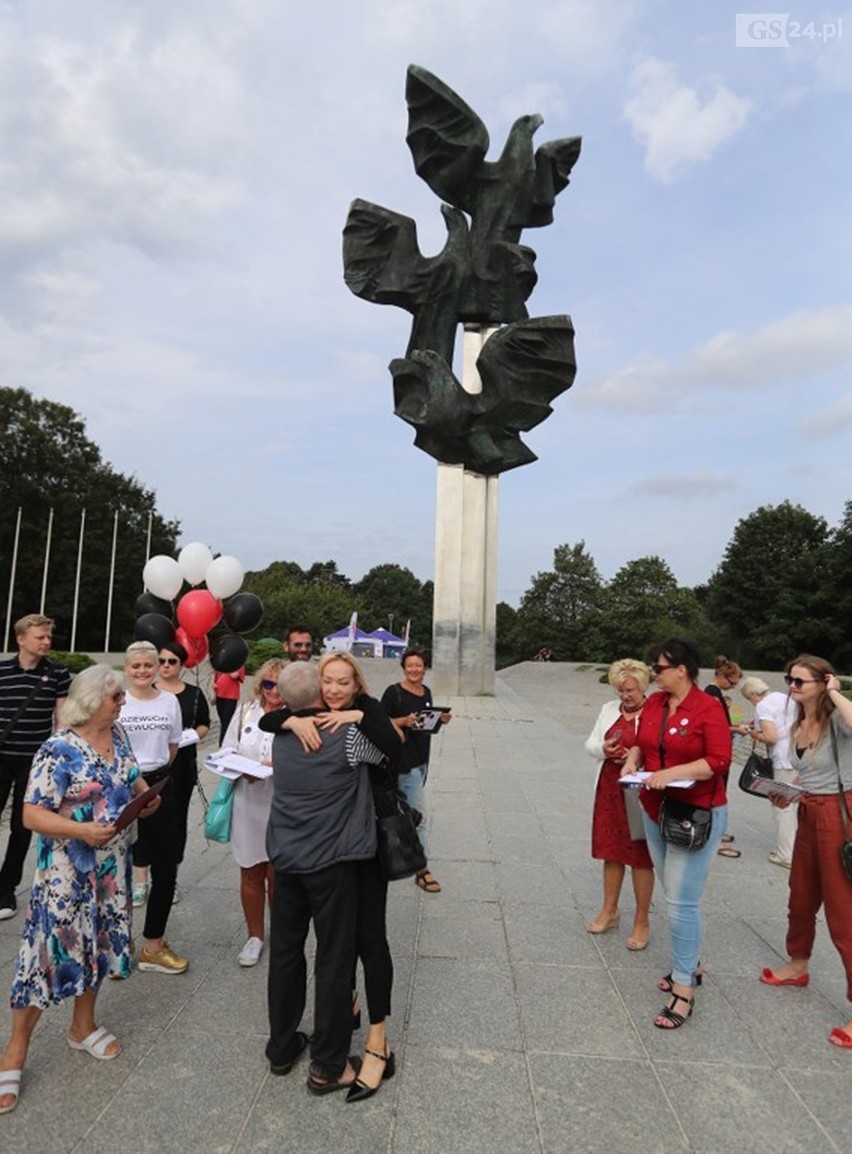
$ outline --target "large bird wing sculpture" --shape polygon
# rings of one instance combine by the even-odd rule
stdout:
[[[518,434],[536,426],[550,414],[552,399],[572,386],[576,370],[573,346],[574,327],[567,315],[532,319],[511,325],[489,338],[476,363],[483,387],[479,395],[465,392],[446,362],[434,352],[416,350],[408,357],[391,361],[396,414],[416,429],[415,445],[444,463],[458,464],[483,475],[494,475],[537,459]]]
[[[363,299],[377,303],[396,305],[412,313],[414,318],[407,355],[416,348],[433,349],[452,364],[459,303],[469,264],[466,220],[459,210],[443,205],[442,210],[449,234],[444,249],[435,257],[424,257],[419,248],[415,223],[410,217],[360,199],[352,202],[343,234],[344,279],[351,291]]]

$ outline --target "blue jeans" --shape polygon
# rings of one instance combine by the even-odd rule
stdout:
[[[416,829],[425,854],[428,858],[426,827],[426,818],[424,809],[423,792],[428,770],[428,764],[423,764],[397,776],[397,786],[410,807],[419,811],[422,815],[422,821]]]
[[[664,892],[672,939],[672,981],[683,986],[693,986],[695,971],[699,964],[703,932],[700,900],[721,839],[726,830],[728,806],[713,807],[711,834],[703,849],[691,851],[673,846],[663,841],[658,826],[643,809],[642,814],[648,847],[659,882]]]

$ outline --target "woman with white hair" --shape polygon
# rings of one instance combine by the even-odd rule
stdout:
[[[598,934],[619,928],[620,919],[619,901],[626,867],[630,866],[636,906],[633,927],[626,943],[629,950],[638,951],[646,949],[650,935],[649,912],[654,883],[653,865],[644,838],[635,841],[631,833],[626,806],[636,801],[620,783],[620,773],[629,747],[634,743],[636,730],[650,680],[650,671],[643,662],[626,657],[611,664],[607,679],[620,699],[604,704],[585,746],[587,753],[601,761],[593,810],[592,857],[603,862],[603,904],[597,916],[587,927],[587,933]],[[641,815],[637,810],[638,827],[641,828]]]
[[[0,1062],[0,1115],[16,1107],[31,1036],[42,1012],[49,1005],[73,997],[74,1007],[66,1038],[70,1048],[104,1061],[117,1057],[122,1048],[114,1035],[96,1025],[95,1008],[99,987],[106,977],[127,977],[130,972],[130,882],[129,829],[116,833],[115,822],[126,805],[146,788],[129,743],[117,721],[124,695],[122,677],[106,665],[96,665],[81,672],[73,681],[63,711],[64,727],[44,743],[34,759],[24,803],[24,825],[38,834],[37,867],[11,991],[11,1034]],[[160,802],[157,796],[139,815],[146,818],[155,812]]]
[[[790,784],[797,779],[797,772],[791,767],[790,734],[796,722],[797,706],[789,695],[772,689],[759,677],[747,677],[741,683],[740,692],[755,708],[755,726],[752,732],[754,738],[767,744],[772,763],[773,779]],[[798,803],[793,803],[784,807],[773,804],[772,809],[776,832],[776,846],[767,856],[771,863],[789,870],[791,866],[798,819]]]

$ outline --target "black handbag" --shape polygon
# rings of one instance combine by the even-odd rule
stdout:
[[[839,756],[836,733],[830,722],[830,729],[832,748],[838,776],[839,802],[844,834],[844,840],[841,844],[840,849],[841,864],[847,878],[852,880],[852,840],[849,836],[849,828],[850,820],[840,771]]]
[[[412,876],[427,867],[427,859],[416,829],[423,816],[410,806],[396,787],[392,774],[385,763],[385,782],[373,781],[373,795],[377,821],[377,855],[385,878],[389,881],[401,880]]]
[[[755,779],[759,777],[773,779],[774,775],[771,758],[758,753],[755,744],[741,772],[738,782],[739,788],[752,794],[751,786]]]
[[[660,834],[665,842],[676,847],[688,850],[699,850],[707,843],[712,827],[712,810],[665,798],[662,803],[659,819]]]

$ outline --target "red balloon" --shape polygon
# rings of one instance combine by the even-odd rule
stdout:
[[[203,661],[209,652],[209,645],[208,640],[205,636],[193,637],[182,627],[178,627],[175,632],[175,640],[183,647],[187,654],[187,658],[184,668],[192,668]]]
[[[223,612],[222,603],[206,590],[194,590],[185,594],[178,603],[176,613],[178,622],[191,638],[202,638],[221,620]]]

